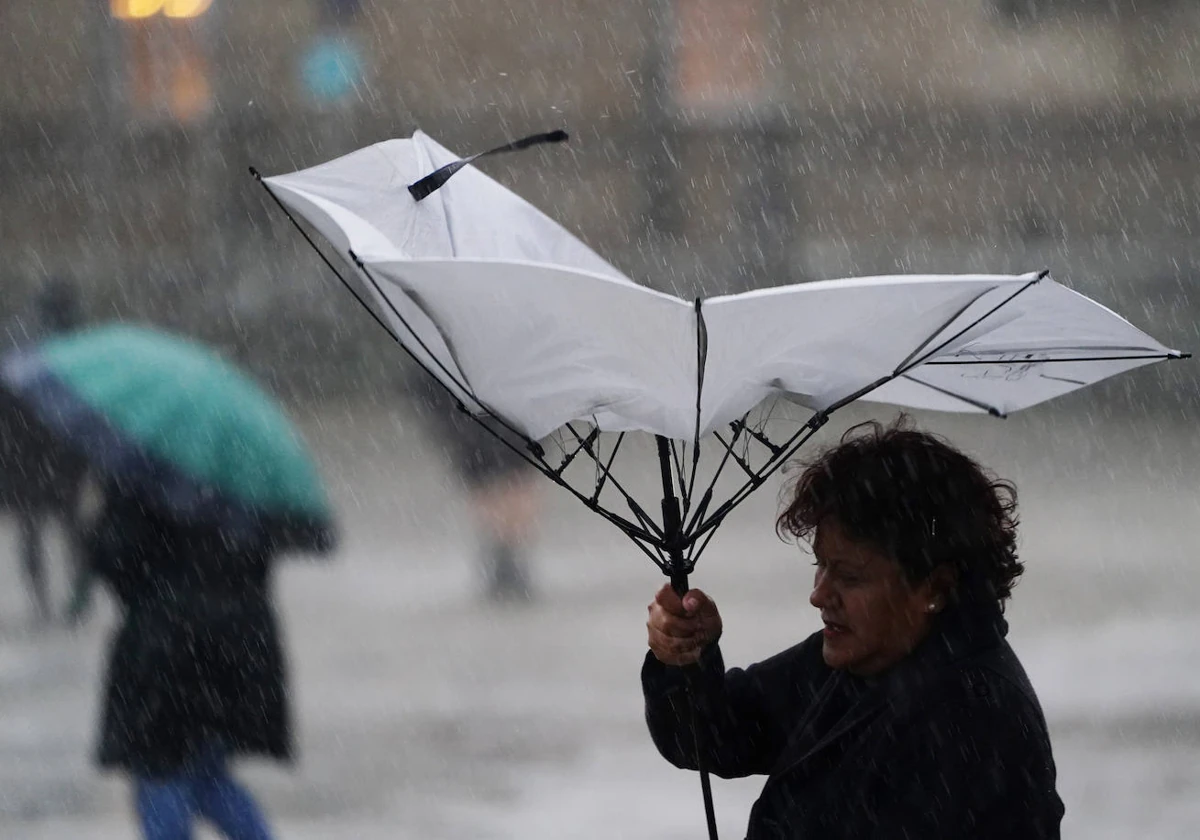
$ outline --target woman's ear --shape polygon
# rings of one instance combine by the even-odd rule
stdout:
[[[932,613],[941,612],[955,597],[958,581],[958,574],[953,565],[948,563],[937,566],[932,572],[926,582],[929,598],[928,611]]]

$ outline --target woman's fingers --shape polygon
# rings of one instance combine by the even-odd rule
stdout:
[[[650,648],[658,659],[666,664],[677,665],[690,664],[698,660],[702,649],[721,635],[721,620],[715,604],[701,590],[690,590],[682,599],[667,583],[656,594],[648,609],[649,616],[647,625]]]
[[[681,638],[689,638],[702,631],[702,624],[694,618],[680,618],[659,610],[652,610],[650,616],[650,623],[659,630],[666,635]]]
[[[673,589],[670,584],[664,584],[656,593],[652,607],[655,605],[668,614],[682,618],[688,617],[688,612],[681,598]]]
[[[649,626],[649,646],[655,657],[665,664],[672,665],[680,665],[691,664],[698,661],[704,643],[697,639],[683,639],[665,635],[656,630],[653,626]]]

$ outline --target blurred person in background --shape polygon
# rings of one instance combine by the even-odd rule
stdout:
[[[1003,608],[1023,568],[1016,554],[1016,493],[1012,485],[994,479],[962,452],[901,422],[886,428],[875,422],[856,427],[809,465],[790,488],[790,499],[778,522],[779,533],[812,540],[816,569],[810,604],[820,611],[825,628],[794,647],[750,667],[726,670],[719,643],[724,628],[716,604],[698,589],[679,596],[665,585],[649,606],[649,648],[641,675],[650,734],[662,755],[679,768],[697,769],[692,710],[694,704],[705,766],[720,777],[769,776],[749,818],[748,840],[795,838],[1058,838],[1064,807],[1056,791],[1056,772],[1046,725],[1036,694],[1008,642]]]
[[[421,419],[437,441],[443,446],[453,470],[465,485],[477,535],[477,562],[486,597],[493,602],[528,602],[534,597],[529,558],[535,536],[537,517],[540,511],[540,477],[536,470],[459,409],[455,398],[430,376],[422,375],[408,388]]]
[[[44,622],[51,618],[53,611],[47,578],[44,532],[50,521],[56,518],[62,523],[67,538],[70,570],[73,584],[67,612],[72,619],[80,617],[87,608],[89,589],[83,564],[79,561],[79,508],[86,479],[86,471],[61,462],[39,464],[40,475],[34,480],[9,464],[3,495],[4,501],[16,516],[22,569],[39,621]],[[5,326],[8,350],[19,350],[33,346],[47,339],[79,329],[86,323],[78,287],[65,277],[53,277],[37,290],[29,307],[13,316]],[[36,453],[26,453],[23,457],[36,459]]]
[[[121,604],[122,620],[110,646],[98,749],[100,766],[124,770],[132,779],[136,811],[145,840],[189,840],[195,820],[204,818],[230,840],[269,840],[272,836],[260,807],[230,772],[230,758],[253,753],[286,762],[293,755],[284,653],[271,593],[275,549],[265,540],[255,543],[231,538],[213,526],[183,525],[162,516],[111,487],[87,543],[88,564]]]

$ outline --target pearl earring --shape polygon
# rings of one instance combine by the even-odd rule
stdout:
[[[927,611],[931,613],[937,610],[937,602],[930,602],[927,606]]]

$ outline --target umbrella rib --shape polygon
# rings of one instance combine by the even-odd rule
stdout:
[[[772,459],[711,515],[694,529],[690,536],[691,540],[696,541],[707,532],[715,529],[732,510],[743,501],[812,437],[828,420],[832,412],[859,398],[863,394],[857,393],[814,415],[782,446],[783,453],[780,457]],[[883,379],[862,390],[864,394],[888,380]]]
[[[697,296],[694,303],[697,327],[697,378],[696,419],[693,445],[692,474],[684,495],[683,519],[687,520],[698,471],[700,452],[700,437],[703,387],[708,349],[708,339],[707,328],[702,309],[703,299]]]
[[[962,402],[975,408],[982,410],[995,417],[1003,418],[1008,416],[999,409],[989,404],[962,395],[917,378],[909,374],[902,374],[900,378],[908,380],[934,391],[940,394]]]
[[[248,167],[252,175],[267,192],[292,224],[318,256],[366,311],[377,324],[381,327],[395,340],[400,343],[399,339],[388,324],[364,301],[362,297],[345,278],[304,229],[286,206],[263,179],[261,175],[255,167]]]
[[[630,532],[623,529],[623,531],[634,543],[659,569],[665,573],[667,572],[667,564],[658,547],[654,542],[648,544],[653,547],[655,551],[651,551],[643,542],[642,539]]]
[[[694,567],[712,539],[720,526],[721,522],[719,520],[718,523],[704,534],[703,538],[692,543],[693,549],[689,554],[689,563]]]
[[[1042,271],[1034,278],[1004,300],[915,361],[913,360],[923,349],[979,299],[985,292],[978,296],[921,344],[915,352],[908,357],[897,367],[894,375],[898,376],[922,364],[959,338],[974,328],[1049,275],[1049,271]]]
[[[683,468],[683,460],[686,456],[686,443],[672,440],[670,446],[677,484],[683,497],[684,508],[685,512],[687,508],[687,502],[684,469]],[[677,442],[684,450],[682,457],[677,447]]]
[[[663,532],[659,527],[645,512],[612,474],[606,468],[604,473],[612,484],[625,499],[631,510],[641,523],[643,527],[649,529],[661,540],[664,536]],[[590,444],[582,438],[569,422],[565,426],[581,445],[585,451],[597,465],[601,465],[601,461],[596,455]]]
[[[730,426],[740,427],[755,440],[764,446],[771,452],[773,457],[778,455],[783,450],[780,446],[769,439],[765,434],[758,430],[750,427],[742,421],[734,421]]]
[[[720,461],[705,493],[705,499],[698,508],[683,533],[690,533],[700,521],[707,508],[708,502],[711,501],[712,492],[724,469],[733,454],[731,448],[726,445],[724,455]],[[741,432],[734,427],[732,443],[736,441]],[[743,421],[748,416],[749,412],[742,416]],[[713,435],[718,435],[714,430]]]
[[[971,358],[985,355],[1000,356],[1039,352],[1046,353],[1074,351],[1082,353],[1118,353],[1159,354],[1155,348],[1149,348],[1143,345],[1084,345],[1046,346],[1032,349],[1028,344],[1015,347],[991,347],[985,350],[965,348],[955,352],[950,358],[966,357]]]
[[[924,362],[928,366],[957,366],[980,365],[1017,364],[1036,364],[1041,365],[1048,364],[1110,361],[1159,360],[1177,360],[1187,357],[1183,354],[1153,354],[1114,356],[1089,356],[1053,359],[980,359],[974,360],[958,359]]]
[[[592,498],[593,502],[598,501],[600,494],[607,479],[613,462],[622,443],[625,437],[626,432],[621,432],[619,435],[608,460],[607,464],[602,467],[600,477],[596,484],[595,490]]]
[[[580,442],[576,449],[566,455],[563,461],[554,469],[555,473],[561,476],[562,474],[584,448],[585,442],[588,446],[594,443],[599,434],[599,427],[594,427],[587,437],[585,441]]]
[[[525,435],[513,427],[501,416],[478,398],[473,388],[464,380],[460,381],[429,348],[383,291],[380,285],[366,265],[352,249],[348,254],[377,292],[397,319],[413,338],[421,349],[431,358],[446,377],[462,390],[470,395],[472,399],[490,415],[494,417],[507,429],[519,437],[528,440]],[[410,351],[410,355],[427,372],[438,378],[433,372]]]
[[[711,487],[706,490],[697,506],[695,513],[692,520],[689,524],[689,529],[694,527],[695,523],[703,518],[713,497],[713,488]],[[688,543],[688,562],[694,567],[695,559],[699,556],[692,553],[696,544],[694,540]]]
[[[726,449],[733,459],[749,476],[754,477],[756,472],[745,460],[733,452],[733,446],[737,439],[737,435],[734,436],[728,445],[718,432],[714,431],[713,435]]]
[[[1060,382],[1077,386],[1078,387],[1083,387],[1089,384],[1085,381],[1072,379],[1066,377],[1052,376],[1048,376],[1043,373],[1038,373],[1039,378],[1050,381]]]

